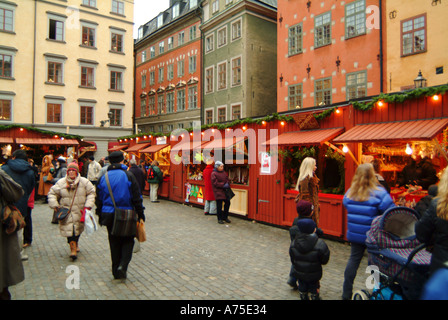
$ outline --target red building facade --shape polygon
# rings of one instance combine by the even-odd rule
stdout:
[[[381,80],[382,76],[382,47],[380,8],[381,1],[375,0],[334,1],[315,2],[302,0],[298,1],[278,0],[278,104],[277,108],[278,112],[316,106],[330,105],[341,102],[379,94],[382,90]]]
[[[196,6],[190,8],[190,3],[178,2],[140,28],[139,38],[135,44],[135,101],[134,106],[135,122],[141,132],[151,132],[168,133],[176,129],[188,128],[192,127],[195,121],[200,121],[201,99],[201,39],[199,27],[201,20]]]

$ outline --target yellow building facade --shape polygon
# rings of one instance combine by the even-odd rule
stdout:
[[[447,25],[448,11],[448,1],[432,0],[425,1],[417,0],[386,0],[384,16],[386,29],[384,43],[387,49],[386,70],[385,78],[386,82],[385,91],[390,92],[396,92],[409,89],[414,89],[414,82],[420,71],[426,80],[426,86],[434,86],[448,83],[448,38],[446,30],[443,26]]]
[[[81,135],[85,140],[97,142],[98,150],[94,157],[107,155],[108,142],[116,141],[117,137],[133,133],[133,88],[134,84],[133,67],[133,1],[109,0],[52,0],[38,1],[24,0],[0,0],[0,56],[1,60],[0,89],[0,125],[21,124],[58,132]]]

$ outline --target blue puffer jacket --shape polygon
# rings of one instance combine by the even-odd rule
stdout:
[[[364,244],[366,239],[366,232],[370,229],[372,221],[375,217],[384,213],[388,209],[396,206],[388,192],[383,187],[379,187],[378,189],[373,191],[369,200],[362,202],[353,200],[348,198],[347,195],[349,193],[350,189],[344,194],[343,203],[347,211],[347,241],[356,243]]]

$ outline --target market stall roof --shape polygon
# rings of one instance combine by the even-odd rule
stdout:
[[[201,148],[210,142],[211,141],[202,141],[202,140],[194,142],[188,139],[187,141],[182,140],[174,145],[173,146],[172,151],[181,151],[193,150]]]
[[[136,144],[131,147],[130,147],[124,151],[128,152],[136,152],[149,146],[150,145],[152,144],[150,143],[139,143],[141,144]]]
[[[14,138],[6,137],[0,137],[0,143],[3,144],[12,144],[14,142],[13,139]]]
[[[343,132],[345,128],[333,128],[329,129],[307,130],[296,131],[294,132],[286,132],[281,134],[275,138],[273,138],[266,142],[261,145],[269,145],[277,143],[279,145],[314,145],[321,144],[325,142],[333,139]]]
[[[441,119],[430,119],[422,120],[402,121],[382,123],[375,123],[358,125],[339,136],[332,141],[335,143],[344,143],[367,142],[393,140],[431,140],[448,126],[448,118]]]
[[[97,151],[97,144],[95,142],[91,141],[81,141],[80,144],[80,150],[78,150],[82,152],[85,151]]]
[[[70,139],[50,138],[16,138],[15,140],[16,144],[35,145],[39,144],[42,145],[79,145],[79,144],[78,140],[74,139]]]
[[[219,138],[215,139],[202,146],[203,149],[227,149],[232,147],[236,144],[243,142],[247,137],[245,136],[237,136],[239,137],[231,136],[233,137],[229,137]]]
[[[110,152],[122,150],[128,147],[130,145],[125,144],[127,145],[115,145],[107,150]]]
[[[162,144],[160,145],[153,145],[146,148],[142,150],[139,151],[142,153],[154,153],[159,151],[168,146],[170,145],[168,144]]]

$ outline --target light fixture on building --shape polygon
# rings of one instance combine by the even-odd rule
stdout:
[[[111,111],[110,110],[107,114],[109,119],[107,120],[101,120],[100,122],[100,126],[103,127],[104,127],[107,122],[109,122],[110,123],[113,117],[113,112]]]
[[[414,79],[415,88],[421,88],[426,87],[426,85],[427,79],[422,76],[422,73],[420,69],[417,78]]]
[[[412,148],[408,145],[410,144],[406,144],[406,147],[405,152],[407,155],[411,155],[413,152]]]

